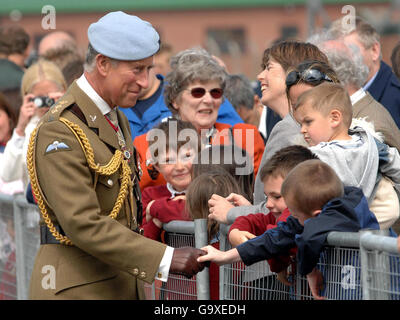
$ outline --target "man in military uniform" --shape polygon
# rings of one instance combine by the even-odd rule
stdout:
[[[140,192],[138,186],[138,170],[127,119],[116,107],[129,107],[135,104],[139,92],[148,85],[148,71],[153,65],[153,55],[159,50],[159,36],[150,23],[122,12],[111,12],[88,28],[89,46],[84,74],[72,84],[65,95],[50,109],[31,136],[27,159],[33,192],[41,212],[41,243],[31,278],[30,299],[144,299],[143,282],[151,283],[157,278],[166,281],[169,273],[183,274],[190,277],[205,267],[196,260],[204,251],[190,247],[174,249],[163,244],[143,237],[138,230],[141,218]]]

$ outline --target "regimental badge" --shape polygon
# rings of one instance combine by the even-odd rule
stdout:
[[[45,154],[51,153],[59,151],[64,151],[71,150],[71,149],[66,143],[57,141],[54,141],[54,142],[48,145],[46,149]]]
[[[127,149],[123,150],[123,152],[125,159],[129,160],[131,156],[131,152]]]
[[[92,122],[96,122],[95,121],[97,117],[96,115],[89,115],[90,118]]]

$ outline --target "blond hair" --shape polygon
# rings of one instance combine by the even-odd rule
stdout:
[[[301,94],[298,99],[296,104],[293,109],[294,112],[299,108],[306,103],[310,105],[313,109],[318,111],[327,116],[331,111],[335,109],[341,112],[344,125],[348,128],[350,127],[352,120],[352,106],[350,98],[347,92],[342,85],[333,83],[323,83]]]
[[[40,82],[45,80],[50,81],[54,83],[59,87],[60,91],[64,91],[68,88],[64,77],[60,69],[52,62],[42,59],[41,59],[27,69],[22,79],[21,88],[21,95],[24,96],[32,91],[33,86]]]

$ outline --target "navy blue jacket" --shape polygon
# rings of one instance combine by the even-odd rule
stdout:
[[[297,258],[300,275],[305,275],[311,272],[318,262],[322,250],[325,244],[328,233],[332,231],[355,232],[365,228],[374,229],[379,229],[379,225],[374,214],[369,209],[367,201],[360,188],[353,187],[345,187],[345,193],[343,197],[333,199],[326,204],[318,216],[306,220],[303,227],[295,217],[289,216],[286,222],[279,222],[276,228],[268,230],[262,235],[247,241],[238,246],[237,249],[242,260],[246,265],[250,265],[259,261],[272,258],[278,255],[283,255],[288,253],[291,248],[297,246]]]
[[[389,111],[397,125],[400,129],[400,81],[393,72],[389,65],[382,61],[376,77],[369,88],[367,90],[373,97],[373,98],[379,102]]]

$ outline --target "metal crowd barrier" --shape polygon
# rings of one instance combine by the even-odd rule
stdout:
[[[39,221],[39,215],[38,208],[34,205],[28,204],[22,195],[12,196],[0,194],[0,300],[19,300],[28,299],[30,277],[32,272],[35,257],[40,244]]]
[[[328,235],[326,247],[322,253],[317,267],[324,276],[324,287],[321,293],[326,299],[343,300],[400,300],[400,257],[397,247],[397,238],[387,236],[384,231],[361,231],[357,233],[332,232]],[[29,281],[40,240],[38,224],[39,214],[37,207],[27,203],[22,195],[14,196],[0,194],[0,300],[19,299],[28,299]],[[276,274],[270,271],[268,263],[264,261],[250,266],[239,263],[219,267],[219,300],[306,300],[313,299],[306,279],[297,274],[295,264],[289,270],[292,286],[286,286],[276,280]],[[190,280],[183,276],[169,274],[168,282],[154,281],[152,285],[145,285],[146,299],[159,300],[206,300],[210,298],[209,268],[205,269]],[[207,224],[205,218],[193,221],[173,221],[164,225],[166,243],[173,247],[192,246],[200,248],[207,244]],[[231,249],[226,237],[228,226],[221,225],[219,246],[221,250]]]
[[[359,300],[363,299],[390,300],[400,299],[400,257],[397,248],[397,238],[387,236],[387,231],[362,231],[358,233],[332,232],[328,235],[327,245],[321,254],[317,267],[321,271],[324,281],[324,287],[320,293],[324,298],[332,300]],[[290,279],[293,284],[292,286],[286,286],[276,280],[276,274],[271,272],[266,262],[261,262],[248,267],[241,263],[232,264],[221,267],[220,283],[220,300],[226,300],[230,299],[237,300],[306,300],[313,299],[306,279],[289,267]],[[230,246],[225,235],[221,243],[221,250],[229,250]],[[226,235],[227,227],[223,227],[222,230]]]
[[[159,280],[155,280],[152,285],[145,284],[146,299],[151,300],[208,300],[210,296],[209,291],[209,276],[208,269],[206,268],[190,279],[180,275],[169,274],[167,282],[163,282]],[[207,245],[207,219],[196,219],[194,222],[190,221],[172,221],[164,225],[165,234],[164,238],[166,244],[172,247],[177,248],[188,246],[200,248]]]

